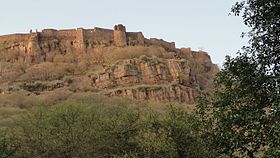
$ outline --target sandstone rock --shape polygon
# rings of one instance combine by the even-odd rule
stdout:
[[[172,101],[179,102],[183,103],[182,102],[190,104],[194,104],[195,102],[193,89],[188,87],[182,86],[178,86],[154,85],[141,85],[137,87],[131,87],[116,89],[114,89],[110,91],[105,93],[105,95],[110,96],[110,97],[115,96],[130,97],[134,99],[145,99],[145,100],[149,99],[157,101],[169,101],[174,102]]]
[[[195,94],[194,89],[200,88],[207,89],[204,87],[211,87],[212,83],[207,82],[214,78],[214,73],[213,76],[208,75],[216,71],[215,66],[212,64],[213,70],[205,71],[198,74],[193,74],[192,69],[193,65],[189,65],[194,63],[191,63],[186,60],[170,59],[159,60],[158,58],[150,58],[146,57],[145,60],[137,59],[129,59],[118,62],[112,67],[108,69],[103,73],[99,74],[95,80],[93,86],[100,89],[106,89],[104,93],[109,96],[126,96],[131,97],[135,99],[152,99],[158,101],[170,101],[185,102],[191,104],[195,103]]]
[[[187,83],[191,83],[190,70],[188,63],[182,63],[178,60],[170,60],[156,61],[159,59],[153,59],[151,58],[147,61],[143,61],[139,59],[128,59],[118,63],[112,68],[107,70],[105,73],[99,74],[95,82],[95,86],[98,88],[109,88],[123,86],[129,86],[137,84],[164,84],[169,83],[173,81],[180,81],[184,80],[184,82],[187,86]]]

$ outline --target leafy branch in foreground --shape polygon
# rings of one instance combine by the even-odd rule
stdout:
[[[235,4],[232,9],[232,13],[243,18],[244,24],[252,29],[247,34],[250,39],[249,46],[244,47],[242,52],[239,52],[238,56],[234,58],[227,57],[222,70],[219,74],[216,81],[218,89],[210,100],[210,102],[203,102],[200,106],[202,112],[207,106],[213,108],[212,114],[204,116],[211,118],[210,124],[213,129],[209,129],[215,148],[219,153],[227,155],[231,157],[278,157],[280,154],[280,79],[280,0],[246,0]]]

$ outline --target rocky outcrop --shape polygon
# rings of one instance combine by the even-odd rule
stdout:
[[[191,62],[185,59],[162,59],[154,57],[150,58],[145,56],[143,56],[138,59],[137,58],[120,61],[109,67],[104,72],[99,74],[93,78],[93,86],[100,89],[103,89],[105,94],[109,96],[126,96],[131,97],[137,99],[153,99],[159,101],[165,100],[166,101],[172,101],[185,102],[191,104],[195,103],[195,97],[197,93],[197,90],[200,86],[200,82],[197,80],[198,76],[203,76],[206,72],[206,74],[211,73],[215,71],[215,65],[209,69],[205,69],[199,73],[194,71],[193,66]],[[212,82],[208,83],[205,83],[204,87],[208,87],[212,85]]]
[[[38,93],[44,91],[53,91],[54,89],[63,88],[65,85],[65,83],[60,81],[53,81],[48,83],[38,82],[24,83],[20,85],[21,88],[27,91],[32,92]]]
[[[134,99],[138,99],[147,100],[151,99],[157,101],[181,102],[182,103],[194,104],[195,102],[194,92],[193,88],[188,87],[181,85],[138,85],[140,86],[133,87],[129,87],[117,89],[114,89],[107,92],[105,92],[105,95],[112,97],[113,96],[117,96],[130,97]]]
[[[137,59],[129,59],[117,62],[106,69],[104,73],[100,73],[94,81],[94,85],[98,88],[110,88],[124,86],[131,86],[139,84],[145,84],[149,85],[156,84],[165,84],[173,82],[171,81],[176,81],[186,86],[190,86],[193,81],[189,64],[187,60],[165,59],[163,60],[157,57],[151,58],[144,56]]]

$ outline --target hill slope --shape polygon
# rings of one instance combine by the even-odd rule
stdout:
[[[213,79],[215,75],[219,70],[217,66],[211,62],[209,55],[205,52],[199,51],[193,51],[189,48],[176,48],[174,42],[167,42],[163,40],[154,38],[150,39],[146,39],[141,32],[126,32],[126,28],[122,25],[116,25],[113,30],[99,28],[89,29],[56,30],[52,29],[47,29],[40,32],[32,32],[25,34],[16,34],[0,36],[0,106],[23,106],[27,104],[32,104],[36,99],[40,98],[48,102],[59,100],[69,97],[70,94],[84,92],[89,92],[101,94],[109,96],[124,96],[139,99],[150,99],[158,101],[172,101],[190,104],[194,104],[197,93],[200,90],[210,92],[213,88]],[[11,98],[23,98],[18,101],[11,100]]]

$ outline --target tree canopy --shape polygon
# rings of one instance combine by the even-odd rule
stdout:
[[[217,90],[213,96],[208,101],[200,105],[200,110],[205,109],[205,105],[208,106],[207,109],[211,109],[212,113],[208,112],[206,117],[210,119],[213,129],[208,129],[212,135],[213,143],[219,153],[227,155],[231,157],[279,157],[280,153],[280,74],[280,0],[248,0],[237,2],[232,8],[232,13],[243,18],[244,24],[250,28],[250,31],[241,35],[249,37],[249,45],[243,47],[236,57],[232,58],[227,56],[223,68],[219,74],[216,81],[217,86]]]

